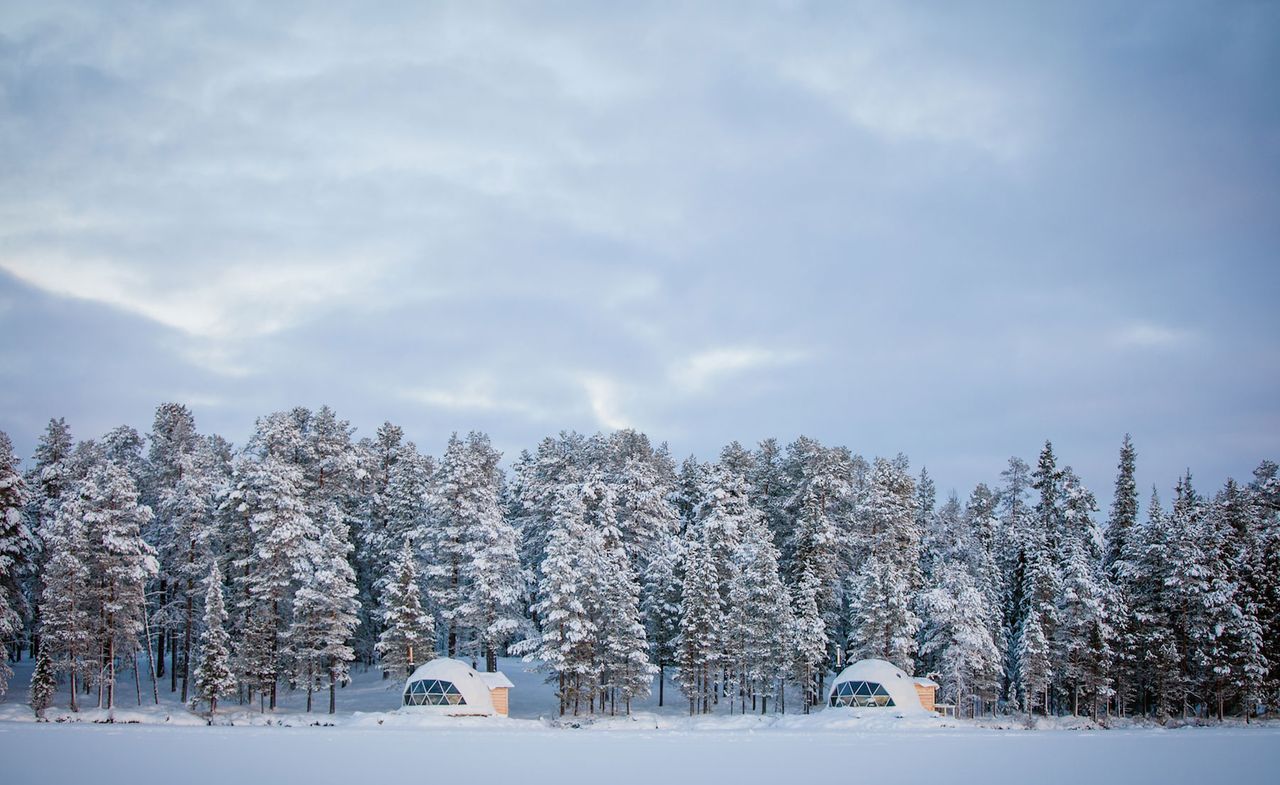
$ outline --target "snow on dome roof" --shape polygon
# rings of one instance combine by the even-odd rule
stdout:
[[[926,713],[915,689],[914,679],[901,669],[887,661],[879,659],[865,659],[851,664],[838,674],[833,681],[827,696],[827,703],[830,707],[832,697],[840,685],[846,682],[867,682],[881,685],[893,702],[893,709],[898,713]]]
[[[485,679],[467,663],[456,659],[437,657],[418,667],[406,681],[401,702],[401,709],[408,711],[458,715],[494,714],[495,710],[490,696],[490,688]],[[425,705],[406,705],[403,695],[412,688],[417,692],[423,692]],[[455,689],[462,699],[455,703],[449,699]],[[438,695],[446,696],[444,700],[438,699]]]

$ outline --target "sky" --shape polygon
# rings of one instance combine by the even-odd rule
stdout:
[[[79,439],[127,422],[146,433],[157,403],[187,402],[201,429],[243,443],[256,416],[297,405],[330,405],[365,436],[390,419],[425,451],[439,454],[451,431],[486,430],[509,459],[547,434],[633,427],[685,454],[713,458],[727,442],[808,435],[868,456],[905,453],[947,492],[995,481],[1011,454],[1032,461],[1046,438],[1107,504],[1123,433],[1134,434],[1141,484],[1166,489],[1189,467],[1204,491],[1280,452],[1280,3],[921,3],[360,3],[0,2],[0,425],[26,460],[49,417],[64,416]]]

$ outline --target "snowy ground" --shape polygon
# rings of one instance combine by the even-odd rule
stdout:
[[[935,719],[854,718],[839,712],[763,717],[720,714],[691,720],[673,690],[673,705],[660,710],[647,700],[632,719],[617,718],[572,728],[554,727],[554,705],[549,688],[514,659],[500,666],[513,680],[512,719],[455,719],[414,717],[394,711],[400,690],[368,672],[339,693],[339,715],[301,713],[305,695],[289,693],[280,712],[263,715],[236,707],[223,718],[237,725],[210,727],[165,695],[161,708],[124,707],[116,713],[117,724],[94,724],[103,715],[87,710],[73,722],[33,724],[23,701],[29,663],[20,664],[10,695],[0,703],[0,783],[131,783],[160,771],[176,773],[181,784],[224,782],[238,775],[252,782],[353,783],[383,775],[396,782],[455,781],[541,783],[768,783],[852,781],[979,783],[1020,782],[1271,782],[1280,768],[1280,727],[1136,728],[1102,731],[998,729]],[[130,683],[125,704],[135,703]]]

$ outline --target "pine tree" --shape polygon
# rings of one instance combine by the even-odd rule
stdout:
[[[660,539],[661,545],[655,545],[644,575],[642,595],[642,611],[645,621],[647,637],[651,647],[651,661],[656,665],[659,679],[659,707],[665,704],[665,667],[674,663],[677,655],[676,645],[680,631],[680,608],[682,588],[681,568],[684,543],[675,533],[667,533]]]
[[[793,672],[801,687],[805,714],[821,700],[818,682],[822,664],[825,659],[829,643],[826,625],[819,607],[819,596],[821,588],[821,579],[807,571],[800,574],[793,593],[792,629],[789,636],[793,647]]]
[[[790,664],[791,643],[789,636],[793,626],[790,596],[779,575],[777,551],[762,516],[756,515],[745,518],[735,559],[737,566],[729,593],[727,627],[729,644],[728,661],[741,691],[744,713],[746,697],[750,697],[753,707],[759,698],[762,713],[766,712],[769,699],[778,695]]]
[[[649,660],[647,637],[640,610],[640,587],[621,543],[616,547],[609,549],[604,554],[605,572],[601,595],[603,600],[598,626],[601,645],[602,686],[610,697],[610,714],[616,713],[616,701],[623,702],[625,714],[630,714],[632,698],[648,697],[653,677],[658,670]]]
[[[682,691],[690,702],[690,714],[710,712],[711,702],[715,692],[715,675],[722,658],[722,632],[723,624],[718,573],[709,545],[701,539],[694,539],[685,549],[685,579],[681,610],[681,631],[678,643],[678,678]]]
[[[93,640],[93,622],[96,612],[91,603],[89,556],[89,543],[86,533],[86,519],[91,511],[90,502],[98,491],[86,480],[66,493],[67,497],[59,507],[56,517],[42,527],[42,539],[48,558],[42,572],[43,588],[40,605],[40,652],[50,661],[53,671],[70,677],[70,710],[78,711],[78,688],[81,678],[89,671],[88,662]]]
[[[850,581],[850,625],[849,658],[856,659],[873,657],[887,660],[907,670],[912,669],[917,646],[916,635],[921,622],[912,607],[914,596],[920,584],[919,559],[921,534],[918,525],[914,484],[902,461],[877,460],[872,471],[870,493],[864,514],[864,526],[868,554],[860,563]]]
[[[23,510],[27,501],[26,486],[17,468],[18,460],[6,433],[0,431],[0,698],[6,693],[12,672],[7,663],[11,649],[15,657],[21,646],[20,637],[27,605],[22,592],[22,580],[30,566],[28,562],[34,550],[34,542],[23,520]]]
[[[562,487],[541,569],[537,604],[533,608],[540,620],[540,637],[531,644],[539,661],[557,683],[560,714],[564,715],[571,708],[574,715],[578,715],[584,699],[592,704],[601,667],[595,652],[599,631],[596,613],[600,590],[600,557],[603,552],[603,538],[598,530],[588,526],[582,494],[578,486],[568,485]]]
[[[496,671],[498,653],[513,637],[521,627],[519,603],[523,593],[523,576],[520,569],[518,532],[506,519],[501,501],[501,471],[497,466],[501,454],[491,448],[487,435],[472,433],[467,444],[473,467],[469,522],[464,535],[467,557],[461,567],[461,602],[457,609],[457,618],[463,628],[473,631],[476,646],[484,656],[486,671]]]
[[[992,636],[991,623],[995,613],[963,564],[957,560],[940,562],[935,569],[935,587],[922,594],[920,605],[922,614],[927,620],[922,633],[921,654],[935,664],[941,682],[942,696],[958,705],[972,697],[972,715],[977,716],[980,699],[990,700],[997,694],[1002,656]]]
[[[242,632],[237,642],[238,669],[269,702],[270,709],[275,710],[278,678],[284,666],[283,656],[288,647],[287,626],[296,587],[316,562],[316,550],[319,540],[316,522],[306,514],[302,470],[271,453],[289,454],[289,437],[298,435],[286,428],[261,428],[255,439],[261,446],[237,460],[235,486],[227,499],[245,515],[251,550],[237,563]]]
[[[351,548],[345,523],[340,515],[331,521],[320,539],[316,564],[310,578],[298,589],[294,599],[293,624],[289,637],[295,680],[305,684],[307,689],[307,711],[312,710],[312,688],[322,684],[329,689],[329,714],[336,712],[336,685],[349,682],[349,665],[356,655],[349,644],[358,622],[359,602],[356,598],[358,592],[354,571],[349,562]]]
[[[223,575],[214,561],[207,578],[203,624],[199,645],[200,659],[194,673],[194,690],[191,700],[193,704],[208,703],[210,715],[215,715],[219,698],[233,694],[238,684],[230,666],[230,638],[225,628],[226,616],[223,594]]]
[[[377,644],[384,673],[399,678],[407,678],[416,667],[434,658],[435,627],[433,617],[423,609],[421,591],[417,579],[417,564],[412,543],[406,539],[390,570],[394,578],[385,588],[381,604],[383,611],[383,631]]]
[[[429,592],[446,632],[446,650],[449,656],[457,656],[466,628],[463,607],[467,600],[467,566],[473,555],[472,536],[477,532],[492,530],[502,518],[494,468],[497,460],[486,436],[472,432],[465,443],[455,432],[450,438],[434,482],[435,511],[427,545],[431,556],[426,572],[429,579]],[[499,635],[509,634],[504,625]]]
[[[98,469],[89,487],[97,492],[88,498],[90,512],[86,519],[91,550],[97,605],[100,610],[101,644],[104,667],[102,680],[106,693],[106,709],[114,709],[117,659],[121,657],[134,657],[140,648],[139,639],[144,627],[145,599],[145,582],[159,571],[154,551],[142,538],[141,531],[153,517],[150,508],[139,503],[135,483],[125,468],[107,461]]]

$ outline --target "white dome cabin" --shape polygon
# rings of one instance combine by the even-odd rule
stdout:
[[[407,680],[402,695],[402,710],[451,716],[508,716],[508,691],[514,685],[505,675],[499,672],[489,673],[479,672],[463,661],[447,658],[435,658],[416,669]]]
[[[930,679],[915,679],[890,662],[878,659],[865,659],[851,664],[837,675],[828,693],[828,708],[874,709],[891,709],[898,714],[918,714],[934,712],[934,695],[938,685]]]

